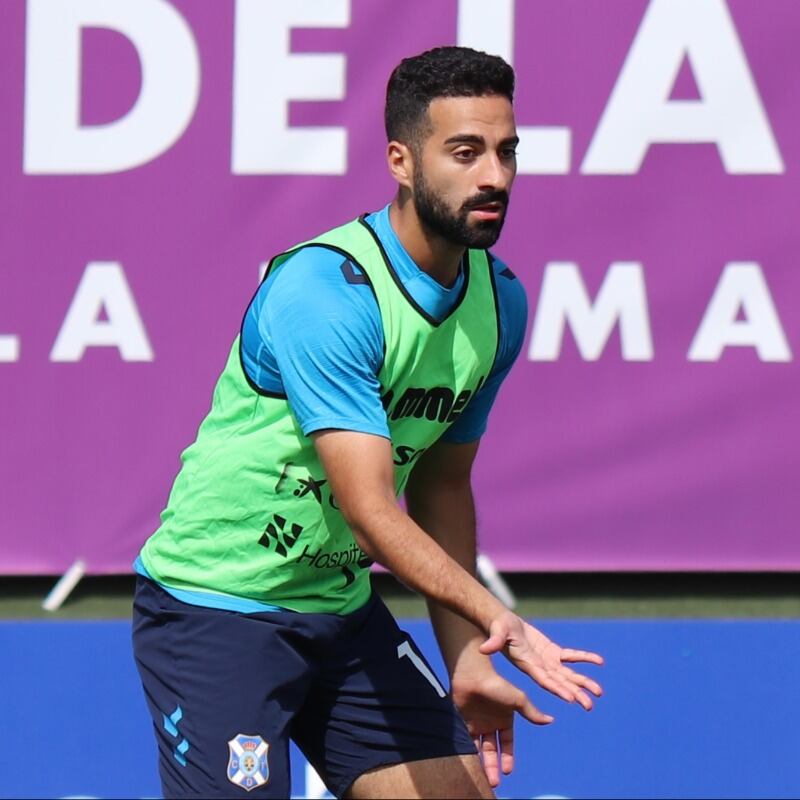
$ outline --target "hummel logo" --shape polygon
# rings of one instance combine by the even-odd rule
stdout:
[[[509,280],[516,280],[516,275],[507,267],[499,273],[501,277],[503,277]]]
[[[274,542],[276,553],[285,558],[288,556],[288,550],[293,547],[304,527],[292,522],[289,530],[285,530],[288,521],[282,516],[275,514],[272,521],[266,527],[265,531],[259,540],[259,544],[269,550]]]
[[[367,284],[368,282],[367,275],[356,273],[354,266],[349,260],[345,260],[341,265],[341,270],[347,282],[348,283],[354,285]]]

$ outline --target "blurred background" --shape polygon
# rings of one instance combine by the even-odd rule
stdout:
[[[791,676],[800,657],[799,408],[800,272],[797,268],[800,142],[800,6],[789,0],[270,0],[1,0],[0,15],[0,629],[0,797],[145,797],[159,794],[154,743],[129,648],[133,558],[157,524],[183,449],[192,441],[264,263],[289,246],[390,201],[394,191],[384,163],[383,101],[387,76],[402,58],[437,45],[462,44],[504,56],[516,69],[519,170],[503,235],[494,249],[526,286],[530,310],[524,350],[500,393],[475,469],[481,550],[504,576],[522,613],[562,643],[603,652],[606,695],[589,717],[533,689],[533,701],[559,717],[550,729],[518,725],[518,767],[499,789],[504,797],[800,797],[798,698]],[[375,582],[434,662],[437,658],[421,601],[383,573]],[[292,783],[295,796],[324,797],[324,788],[298,755]],[[81,579],[72,593],[64,583],[49,612],[41,603],[64,573]]]

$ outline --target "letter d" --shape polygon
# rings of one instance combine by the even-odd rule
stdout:
[[[169,149],[182,134],[192,118],[198,99],[200,79],[200,63],[194,38],[186,22],[173,6],[163,0],[28,0],[27,6],[24,171],[29,174],[95,174],[122,171],[146,163]],[[140,94],[131,110],[123,117],[109,124],[82,127],[79,123],[80,99],[80,30],[85,27],[109,28],[124,34],[136,48],[142,67],[142,84]]]

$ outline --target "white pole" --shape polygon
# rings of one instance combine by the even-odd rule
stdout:
[[[77,559],[61,577],[56,583],[45,599],[42,604],[43,609],[50,612],[55,611],[60,608],[63,603],[84,575],[87,567],[83,559]]]
[[[482,581],[491,592],[505,605],[512,610],[516,605],[516,599],[509,587],[498,571],[490,558],[486,554],[478,553],[476,561],[476,565],[478,574]]]

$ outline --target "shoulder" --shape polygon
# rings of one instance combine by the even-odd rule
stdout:
[[[266,342],[270,350],[283,347],[289,339],[301,345],[327,343],[332,337],[339,340],[363,336],[366,341],[377,340],[382,351],[382,331],[378,306],[371,288],[358,267],[337,251],[319,246],[306,246],[297,251],[277,267],[267,273],[246,311],[242,327],[243,338],[255,346]]]
[[[316,316],[321,322],[323,318],[333,322],[351,320],[354,316],[371,321],[378,318],[378,306],[371,287],[360,267],[340,252],[320,246],[308,246],[297,251],[276,269],[268,274],[259,290],[264,312],[274,319],[288,312],[293,316]]]
[[[314,300],[311,289],[340,294],[345,297],[349,295],[358,296],[365,292],[341,292],[344,287],[366,287],[369,294],[368,282],[362,270],[352,259],[348,259],[342,252],[319,245],[310,245],[301,248],[289,256],[279,267],[268,274],[264,282],[268,292],[273,286],[282,293],[295,292],[302,293],[309,302]]]

